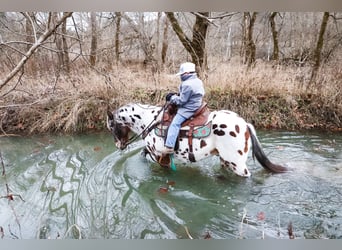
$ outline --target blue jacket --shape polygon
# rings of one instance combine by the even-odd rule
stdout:
[[[178,114],[182,115],[183,116],[187,119],[191,117],[201,105],[205,91],[203,86],[203,82],[198,78],[196,73],[192,75],[186,80],[182,82],[181,83],[179,87],[179,95],[173,95],[171,98],[170,102],[176,104],[178,108]]]

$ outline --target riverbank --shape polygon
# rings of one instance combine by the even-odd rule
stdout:
[[[138,102],[156,105],[163,105],[166,92],[177,90],[179,79],[169,72],[154,73],[140,65],[128,65],[112,68],[104,74],[80,68],[72,73],[67,77],[51,78],[51,74],[23,78],[14,91],[4,95],[9,89],[3,91],[0,101],[0,131],[2,135],[20,134],[63,133],[77,133],[106,130],[106,108],[114,109],[129,102]],[[201,77],[205,83],[206,93],[205,99],[210,109],[228,109],[237,113],[249,122],[253,123],[256,128],[293,130],[316,129],[331,131],[342,131],[342,102],[341,87],[342,71],[339,66],[323,68],[318,78],[315,86],[308,86],[306,82],[310,74],[310,68],[302,68],[259,63],[252,69],[247,71],[244,65],[232,62],[228,64],[212,66],[206,75]]]

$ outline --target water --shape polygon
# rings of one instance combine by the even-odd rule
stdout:
[[[250,158],[248,162],[252,177],[247,179],[236,176],[232,173],[221,173],[218,158],[210,158],[200,163],[186,165],[178,164],[176,171],[165,170],[141,156],[142,141],[136,142],[123,152],[116,151],[113,140],[108,133],[74,136],[47,136],[24,138],[20,137],[0,138],[0,148],[5,169],[5,175],[0,176],[0,230],[0,237],[7,239],[70,238],[74,239],[83,238],[146,239],[203,238],[210,237],[216,239],[259,239],[264,238],[289,239],[289,229],[297,239],[336,238],[342,239],[342,134],[332,134],[273,131],[259,131],[258,135],[265,151],[274,162],[284,164],[294,170],[284,174],[270,174]],[[12,196],[12,201],[8,200],[6,183]]]

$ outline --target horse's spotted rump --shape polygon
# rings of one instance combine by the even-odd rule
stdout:
[[[216,131],[215,129],[213,133],[219,136],[224,136],[225,134],[226,133],[222,130],[220,130],[216,129]]]
[[[219,153],[217,149],[215,148],[209,152],[211,153],[209,154],[214,155],[219,155]]]
[[[247,126],[246,131],[244,135],[245,135],[245,143],[244,152],[247,153],[248,151],[248,141],[250,137],[250,134]]]
[[[238,125],[235,125],[235,131],[239,134],[240,133],[240,129]]]
[[[229,133],[231,136],[236,137],[237,136],[235,132],[234,131],[230,131],[230,133]]]
[[[200,148],[202,148],[206,146],[207,144],[205,140],[201,140],[200,143]]]

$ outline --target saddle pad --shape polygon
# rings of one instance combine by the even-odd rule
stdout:
[[[192,136],[194,138],[203,138],[209,136],[211,132],[212,122],[210,122],[205,125],[196,127],[193,131]],[[156,127],[154,130],[156,135],[164,138],[167,134],[167,126],[163,126],[162,128],[160,127]],[[181,129],[179,135],[181,137],[188,137],[188,133],[189,129]]]

